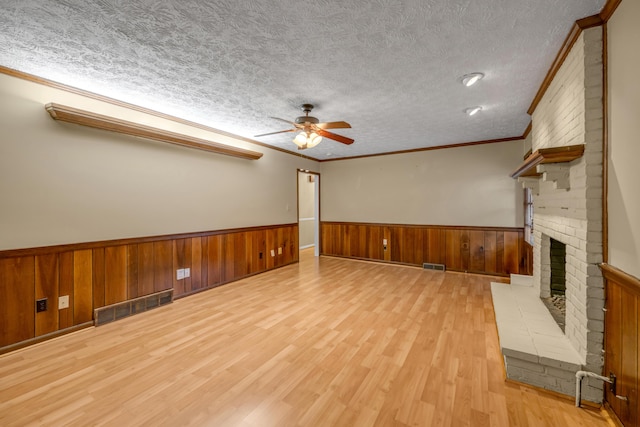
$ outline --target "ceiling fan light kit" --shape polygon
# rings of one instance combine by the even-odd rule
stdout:
[[[308,133],[303,131],[298,134],[292,141],[297,145],[299,149],[311,148],[314,147],[320,143],[323,138],[314,132]]]

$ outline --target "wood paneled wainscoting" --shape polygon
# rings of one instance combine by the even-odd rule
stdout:
[[[531,259],[525,254],[524,230],[520,228],[413,225],[331,222],[321,222],[321,254],[327,255],[398,263],[421,266],[425,263],[444,264],[448,270],[507,276],[511,274],[530,274],[531,268],[528,263]]]
[[[298,224],[280,225],[98,242],[14,250],[0,251],[0,353],[31,343],[93,324],[93,310],[102,307],[170,289],[175,297],[180,297],[298,261]],[[69,308],[58,309],[58,297],[69,295]],[[36,300],[47,298],[47,311],[36,312]],[[190,268],[190,277],[177,281],[176,270]]]
[[[639,426],[640,403],[638,392],[640,385],[639,371],[640,357],[639,349],[640,343],[640,280],[618,269],[605,263],[601,267],[605,280],[606,307],[605,318],[605,367],[604,376],[613,374],[617,377],[616,392],[614,396],[609,386],[605,385],[605,398],[609,407],[625,426]],[[621,396],[627,400],[620,399],[615,396]]]

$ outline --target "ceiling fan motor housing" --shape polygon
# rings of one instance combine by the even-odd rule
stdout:
[[[300,116],[295,119],[295,123],[298,124],[304,124],[306,123],[315,124],[319,123],[319,121],[316,117],[308,116]]]
[[[319,123],[319,120],[315,117],[309,116],[309,114],[314,107],[314,105],[312,104],[302,104],[300,107],[305,114],[305,116],[300,116],[295,119],[295,123],[298,124],[315,124]]]

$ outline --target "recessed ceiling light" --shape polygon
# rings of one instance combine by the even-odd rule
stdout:
[[[463,85],[467,87],[474,85],[476,83],[484,77],[484,73],[475,72],[477,73],[472,73],[464,75],[461,79]]]
[[[481,106],[474,106],[476,107],[471,107],[464,110],[464,111],[467,115],[472,116],[476,114],[483,109],[482,108]]]

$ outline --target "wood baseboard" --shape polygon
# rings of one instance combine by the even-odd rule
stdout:
[[[41,343],[52,339],[73,333],[84,329],[89,328],[94,326],[94,322],[90,321],[85,323],[60,330],[44,335],[9,345],[0,348],[0,355],[11,352],[15,351]]]

